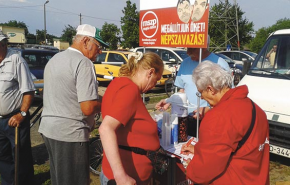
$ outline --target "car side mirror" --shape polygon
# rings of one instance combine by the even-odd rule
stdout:
[[[169,59],[169,62],[176,62],[176,60],[172,58],[173,59]]]
[[[251,66],[251,62],[246,60],[244,61],[243,62],[243,68],[242,72],[243,76],[248,73],[249,70]]]
[[[247,58],[242,58],[242,61],[247,61]]]

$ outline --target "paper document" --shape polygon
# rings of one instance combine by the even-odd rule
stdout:
[[[186,159],[185,160],[190,158],[191,159],[192,159],[194,155],[192,154],[187,155],[181,154],[181,149],[182,145],[187,143],[190,139],[192,139],[191,137],[187,142],[185,142],[179,143],[175,145],[171,145],[166,147],[164,147],[164,149],[171,153],[172,153],[182,158],[182,159]],[[191,142],[192,145],[195,145],[197,143],[197,139],[195,138],[194,137],[193,140]]]

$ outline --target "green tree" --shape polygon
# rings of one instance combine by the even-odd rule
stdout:
[[[214,45],[216,50],[224,50],[228,44],[232,45],[233,50],[238,48],[238,41],[236,25],[236,6],[231,4],[226,1],[224,2],[220,1],[219,3],[212,6],[210,10],[209,25],[209,34],[211,38],[211,45]],[[242,48],[252,40],[253,36],[253,22],[248,21],[248,20],[243,18],[244,13],[237,4],[237,16],[239,31],[239,35],[240,47]]]
[[[271,33],[277,30],[282,29],[289,29],[290,27],[290,19],[288,18],[283,18],[285,19],[280,19],[273,25],[269,27],[264,27],[260,29],[256,32],[256,34],[255,38],[251,41],[250,46],[251,50],[254,52],[258,53],[262,48],[264,44],[270,33]]]
[[[44,30],[38,30],[37,28],[36,33],[36,41],[37,43],[35,44],[44,44],[45,43],[44,40]],[[48,39],[47,35],[46,36]]]
[[[37,43],[35,44],[45,44],[44,34],[44,30],[38,30],[37,28],[36,33],[36,41]],[[48,45],[49,43],[53,44],[53,39],[55,38],[59,38],[55,36],[50,34],[46,33],[46,37]]]
[[[132,4],[130,0],[127,0],[126,2],[127,6],[122,10],[122,14],[123,12],[125,16],[121,17],[121,28],[123,35],[121,42],[121,45],[126,48],[138,47],[139,45],[139,13],[137,10],[136,4],[134,3]]]
[[[104,41],[104,42],[109,43],[109,48],[110,50],[114,50],[118,48],[118,43],[120,40],[120,29],[114,24],[108,24],[106,21],[102,28],[101,35],[101,36]]]
[[[29,32],[26,24],[23,22],[18,21],[14,20],[11,20],[6,23],[0,23],[0,25],[14,27],[20,28],[24,28],[25,32],[25,36],[27,36]]]
[[[62,31],[63,33],[61,36],[61,40],[64,41],[65,41],[69,42],[70,46],[72,44],[72,40],[73,38],[76,34],[76,28],[70,25],[64,27],[66,28]]]
[[[26,37],[27,41],[26,43],[29,44],[36,44],[37,43],[37,39],[36,35],[29,33],[28,34]]]

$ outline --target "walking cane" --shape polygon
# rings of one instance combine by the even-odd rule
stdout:
[[[14,160],[15,164],[15,181],[14,179],[15,183],[13,184],[18,185],[18,176],[19,160],[19,145],[18,147],[19,133],[18,126],[16,126],[15,129],[15,162]]]

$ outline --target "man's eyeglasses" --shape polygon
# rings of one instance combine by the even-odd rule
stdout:
[[[102,46],[97,43],[92,39],[89,39],[99,48],[97,49],[102,49]]]

